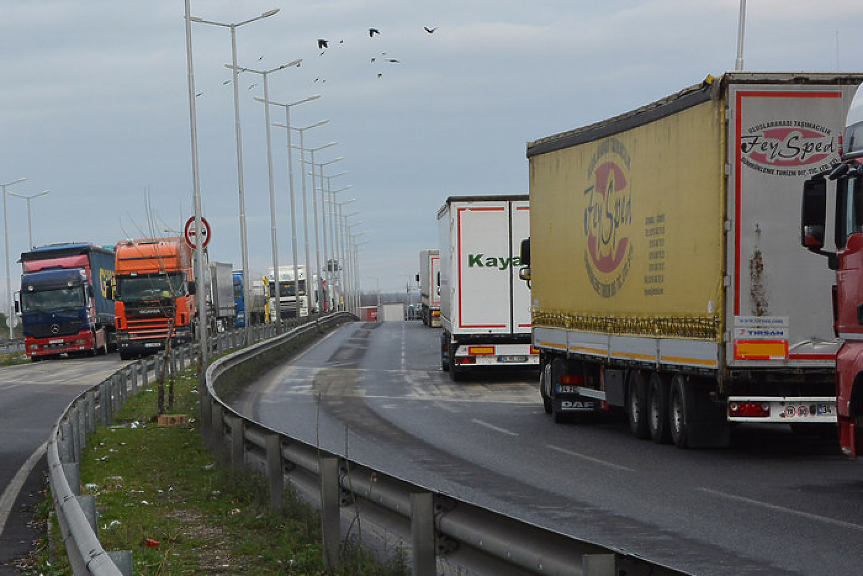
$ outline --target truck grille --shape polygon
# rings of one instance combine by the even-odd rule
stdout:
[[[33,326],[28,328],[33,337],[38,338],[47,338],[71,335],[79,333],[81,325],[80,321],[62,322]]]

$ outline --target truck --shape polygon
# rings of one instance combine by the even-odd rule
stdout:
[[[242,270],[233,270],[234,303],[237,311],[234,326],[241,327],[269,322],[270,315],[269,298],[268,300],[269,289],[267,277],[253,278],[249,293],[252,302],[245,302],[244,288],[245,278]]]
[[[235,319],[234,326],[238,328],[246,326],[246,320],[244,296],[244,276],[242,270],[234,270],[232,274],[233,291],[233,295],[235,310]]]
[[[863,238],[863,89],[858,88],[847,115],[841,161],[828,169],[812,176],[804,182],[800,226],[800,237],[802,245],[814,254],[827,257],[827,268],[835,271],[832,316],[835,332],[842,340],[836,358],[837,426],[841,450],[845,455],[856,458],[863,449],[863,357],[863,306]],[[826,250],[828,224],[832,225],[835,250]],[[832,199],[832,211],[827,209],[828,198]]]
[[[518,276],[520,258],[518,249],[520,241],[529,234],[530,207],[527,195],[475,196],[449,196],[438,213],[440,270],[441,366],[455,382],[461,380],[471,372],[487,371],[495,368],[514,369],[537,369],[540,355],[531,346],[530,292]]]
[[[430,327],[440,327],[440,258],[438,249],[428,249],[420,251],[420,273],[415,277],[420,287],[421,309],[423,324]]]
[[[296,290],[299,289],[299,317],[309,317],[309,309],[315,310],[317,305],[315,289],[307,294],[306,281],[306,265],[297,264],[298,281],[295,286],[294,277],[294,265],[279,266],[279,301],[282,318],[294,318],[298,317],[297,297]],[[276,309],[275,304],[275,284],[274,269],[270,266],[267,276],[270,288],[268,297],[270,301],[270,312],[272,320],[275,320]]]
[[[209,309],[209,317],[214,329],[222,331],[234,325],[236,312],[234,297],[232,263],[208,262],[207,267],[208,271],[207,280],[207,302]]]
[[[36,248],[21,254],[20,261],[22,265],[21,288],[16,305],[21,314],[26,354],[34,361],[47,358],[55,358],[64,353],[69,356],[103,354],[115,346],[115,304],[107,296],[107,291],[114,279],[115,272],[114,253],[110,250],[88,243],[59,243]]]
[[[691,448],[729,446],[731,423],[790,424],[793,431],[813,431],[836,423],[835,363],[839,342],[831,327],[831,276],[818,258],[801,258],[787,247],[798,242],[799,203],[789,201],[789,192],[838,161],[839,138],[853,93],[863,74],[734,72],[707,79],[668,97],[610,119],[528,143],[532,236],[522,245],[523,277],[531,283],[533,344],[540,352],[539,392],[546,412],[559,422],[586,413],[623,408],[632,435]]]
[[[149,354],[166,348],[169,341],[181,345],[193,341],[196,315],[195,295],[196,291],[191,248],[180,236],[123,240],[116,244],[116,287],[113,293],[116,305],[117,342],[121,360]]]

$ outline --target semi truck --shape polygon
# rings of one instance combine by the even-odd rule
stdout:
[[[279,302],[282,318],[308,317],[310,308],[314,311],[317,305],[316,291],[307,292],[306,273],[306,265],[297,265],[298,282],[294,283],[294,265],[279,266]],[[273,320],[275,320],[275,283],[274,270],[271,266],[268,271],[268,277],[270,288],[268,296],[270,303],[270,313]],[[297,288],[299,292],[299,315],[297,300]]]
[[[529,218],[530,208],[527,195],[485,196],[450,196],[438,213],[440,271],[441,365],[454,381],[462,380],[468,373],[498,368],[523,369],[537,368],[539,360],[538,353],[530,347],[531,331],[529,290],[518,278],[520,241],[529,234]]]
[[[107,296],[107,291],[115,277],[114,252],[89,243],[60,243],[37,248],[21,254],[20,261],[22,265],[21,288],[16,306],[21,314],[26,353],[33,361],[56,357],[64,353],[69,356],[103,354],[115,345],[115,304]]]
[[[116,304],[116,317],[118,348],[122,359],[153,353],[166,348],[169,340],[179,345],[193,341],[196,311],[195,298],[196,288],[194,277],[191,249],[183,238],[175,237],[131,239],[118,242],[115,249],[116,259],[116,288],[113,294]]]
[[[207,281],[207,299],[209,318],[215,330],[222,331],[234,325],[236,312],[235,307],[233,284],[233,272],[231,263],[210,262],[206,265],[208,270]]]
[[[788,197],[808,177],[829,168],[839,157],[839,138],[852,96],[863,74],[734,72],[713,78],[620,116],[528,143],[532,237],[522,245],[523,277],[531,283],[533,345],[541,351],[540,394],[546,412],[561,422],[581,413],[623,408],[633,435],[683,447],[722,447],[730,444],[730,423],[770,423],[804,430],[836,422],[835,364],[840,342],[832,330],[831,276],[817,257],[803,258],[787,248],[798,242],[799,203]]]
[[[415,277],[420,287],[422,321],[426,326],[435,327],[440,327],[440,258],[438,249],[429,249],[420,251],[420,273]]]
[[[827,268],[835,271],[834,305],[832,317],[836,333],[842,340],[836,359],[837,421],[840,445],[844,454],[855,458],[863,448],[863,345],[863,227],[863,89],[858,88],[848,113],[844,135],[841,162],[804,181],[800,236],[802,245],[813,253],[827,257]],[[834,250],[826,250],[828,223],[833,227]],[[827,208],[828,197],[834,202],[831,212]]]

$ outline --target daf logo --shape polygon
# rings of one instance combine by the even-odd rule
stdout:
[[[56,335],[59,334],[60,329],[58,324],[52,324],[51,329],[52,334]]]
[[[590,411],[594,410],[594,402],[590,401],[589,402],[573,401],[561,401],[561,407],[563,410],[584,411]]]

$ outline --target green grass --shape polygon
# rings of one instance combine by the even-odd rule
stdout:
[[[175,408],[168,413],[189,415],[190,427],[158,427],[155,385],[129,399],[111,427],[97,429],[84,453],[80,470],[83,493],[95,495],[99,514],[99,539],[106,550],[132,550],[135,574],[146,575],[214,573],[219,574],[367,574],[382,575],[410,574],[404,553],[399,550],[387,563],[377,563],[369,552],[350,546],[339,569],[324,572],[321,553],[320,519],[318,511],[304,503],[289,488],[281,511],[271,511],[264,477],[221,465],[204,449],[197,425],[198,401],[195,376],[187,373],[175,383]],[[39,570],[44,574],[63,573],[63,565],[55,562],[49,567],[44,556]]]

